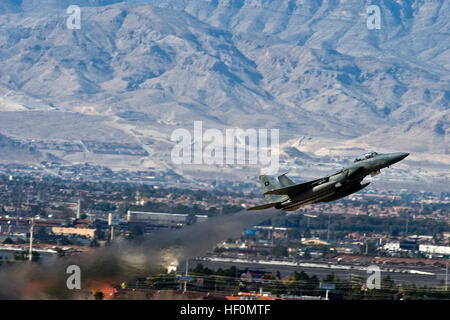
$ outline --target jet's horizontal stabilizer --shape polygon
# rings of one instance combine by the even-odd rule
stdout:
[[[276,203],[270,203],[262,205],[254,206],[256,207],[251,207],[247,209],[248,211],[257,210],[261,210],[268,209],[274,207],[279,204],[281,203],[278,202]]]

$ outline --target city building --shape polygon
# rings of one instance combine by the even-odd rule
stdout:
[[[428,254],[448,255],[450,255],[450,246],[446,246],[428,245],[422,244],[420,245],[419,246],[419,251]]]
[[[92,228],[84,228],[64,227],[52,227],[52,232],[57,235],[73,235],[84,236],[90,238],[94,238],[96,229]]]

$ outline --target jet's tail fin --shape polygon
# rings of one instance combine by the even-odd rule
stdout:
[[[290,179],[290,178],[286,176],[286,173],[285,173],[279,176],[278,175],[278,179],[280,183],[281,187],[288,187],[296,184]]]
[[[267,202],[266,204],[260,205],[253,207],[248,208],[247,210],[259,210],[268,209],[274,207],[278,205],[282,202],[289,199],[287,195],[265,194],[265,198]],[[259,179],[263,188],[264,193],[275,190],[279,189],[281,188],[277,184],[273,179],[266,175],[260,175]]]
[[[265,175],[262,175],[258,177],[261,182],[264,192],[265,193],[269,191],[275,190],[280,188],[276,183],[276,182],[272,180],[269,176]],[[269,195],[265,195],[265,197],[268,203],[276,203],[281,202],[288,199],[289,197],[285,195],[275,195],[271,194]]]

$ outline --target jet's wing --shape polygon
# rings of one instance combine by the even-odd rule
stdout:
[[[361,166],[362,167],[354,168],[348,172],[348,179],[353,180],[361,180],[365,177],[361,175],[365,172],[365,168]]]
[[[249,211],[256,210],[260,210],[267,209],[273,207],[274,207],[280,203],[278,202],[276,203],[271,203],[260,205],[253,207],[248,208],[247,210]]]
[[[264,193],[265,195],[268,194],[285,195],[289,195],[300,193],[306,190],[315,184],[324,179],[316,179],[318,180],[314,180],[307,182],[290,186],[287,187],[269,191]]]

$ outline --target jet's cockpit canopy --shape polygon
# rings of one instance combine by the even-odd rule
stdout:
[[[354,161],[355,162],[356,162],[368,159],[375,157],[375,156],[379,154],[376,152],[369,152],[357,157]]]

